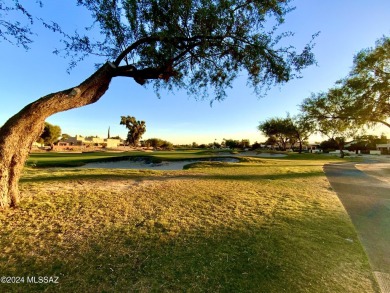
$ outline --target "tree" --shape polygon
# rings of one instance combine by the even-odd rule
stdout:
[[[128,77],[142,85],[149,83],[153,85],[157,94],[160,88],[175,89],[185,89],[195,97],[207,97],[211,88],[215,91],[212,99],[221,100],[227,95],[225,91],[239,74],[246,73],[249,85],[259,94],[265,89],[274,84],[282,84],[296,77],[304,67],[313,64],[312,43],[308,43],[300,54],[291,46],[282,47],[280,43],[289,33],[276,34],[276,27],[284,21],[284,16],[292,9],[286,0],[267,1],[225,0],[204,1],[162,0],[145,1],[127,0],[78,0],[76,4],[87,9],[92,14],[93,22],[85,32],[79,31],[73,35],[66,34],[55,25],[47,26],[52,30],[59,31],[64,48],[56,52],[69,57],[71,68],[89,55],[99,56],[106,61],[99,69],[83,82],[77,86],[45,96],[26,106],[3,125],[0,131],[0,207],[16,206],[19,200],[18,181],[24,164],[33,143],[43,130],[45,119],[53,114],[97,102],[107,90],[113,77]],[[267,32],[265,23],[274,17],[276,25]],[[88,35],[94,28],[99,31],[101,37]]]
[[[221,148],[221,143],[219,143],[215,140],[212,144],[212,148],[217,149]]]
[[[232,149],[238,148],[240,146],[240,142],[238,140],[230,139],[224,139],[224,144],[227,148]]]
[[[163,141],[163,145],[162,143],[161,148],[163,148],[165,150],[171,150],[173,149],[173,145],[172,143],[167,141]]]
[[[390,116],[390,38],[384,37],[377,41],[376,48],[361,50],[354,58],[352,69],[347,77],[341,80],[337,81],[335,86],[326,92],[311,95],[311,97],[304,100],[301,106],[301,110],[308,116],[317,119],[338,119],[346,121],[353,121],[357,127],[370,126],[380,123],[390,127],[390,123],[386,121]]]
[[[256,142],[252,144],[251,149],[254,150],[261,148],[261,144],[256,141]]]
[[[249,147],[250,145],[250,143],[249,139],[242,139],[240,143],[239,142],[239,147],[243,149],[245,149]]]
[[[344,154],[343,150],[346,140],[346,139],[354,137],[359,130],[359,128],[351,120],[331,119],[318,119],[316,126],[317,131],[324,135],[328,137],[331,142],[337,145],[340,152],[340,157],[343,158]]]
[[[126,138],[127,143],[133,146],[137,146],[142,136],[146,131],[146,126],[145,121],[137,121],[135,117],[129,116],[121,116],[120,126],[121,125],[125,125],[126,127],[129,131],[128,130],[127,140]]]
[[[322,152],[328,153],[326,152],[333,151],[339,149],[339,145],[336,140],[332,138],[333,139],[330,139],[323,141],[319,144],[319,147],[324,151]]]
[[[349,138],[353,137],[361,126],[360,124],[356,123],[355,119],[341,119],[339,115],[342,111],[344,100],[343,102],[342,95],[338,95],[339,89],[334,89],[329,91],[329,93],[312,94],[311,98],[306,99],[301,106],[304,115],[316,125],[316,131],[328,137],[331,142],[337,144],[341,157],[345,157],[342,150],[344,146],[345,138]]]
[[[277,140],[274,136],[269,136],[271,137],[268,137],[266,141],[263,143],[267,146],[271,146],[272,149],[274,149],[274,146],[277,145],[278,141]]]
[[[151,138],[146,140],[142,143],[147,147],[152,147],[156,149],[158,148],[167,149],[169,150],[173,148],[173,144],[170,142],[157,138]]]
[[[271,138],[271,137],[276,138],[276,141],[280,149],[285,150],[288,142],[292,144],[296,141],[295,138],[297,132],[291,118],[287,117],[288,118],[271,118],[259,124],[258,129],[262,132],[268,137]]]
[[[295,137],[296,139],[299,143],[299,153],[303,153],[302,152],[303,143],[308,140],[311,135],[315,132],[315,125],[312,120],[308,117],[303,115],[299,115],[291,120],[294,126]]]
[[[54,142],[58,141],[60,136],[61,136],[61,129],[59,126],[50,124],[51,123],[45,122],[44,130],[43,131],[38,140],[38,142],[43,143],[46,145],[50,145],[51,149],[55,148],[54,147]]]

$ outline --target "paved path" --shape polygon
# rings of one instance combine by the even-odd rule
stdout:
[[[355,163],[340,163],[338,164],[328,164],[324,166],[324,170],[332,187],[338,195],[349,215],[354,225],[360,239],[367,254],[372,268],[383,293],[390,293],[390,184],[386,182],[379,180],[360,171],[355,168]]]

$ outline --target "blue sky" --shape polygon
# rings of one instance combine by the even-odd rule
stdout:
[[[128,78],[118,78],[114,79],[105,95],[95,104],[53,115],[46,121],[60,126],[63,132],[72,135],[95,135],[106,137],[109,125],[112,135],[126,136],[126,129],[118,123],[121,115],[130,115],[146,122],[147,130],[143,138],[157,137],[176,143],[206,143],[225,138],[250,139],[251,143],[266,140],[256,128],[260,121],[277,116],[285,116],[287,111],[293,115],[298,113],[298,105],[313,92],[326,91],[337,80],[346,76],[352,64],[353,56],[361,49],[374,46],[377,39],[384,35],[390,36],[390,0],[296,0],[291,3],[296,6],[296,10],[287,15],[285,24],[280,28],[284,31],[293,31],[296,35],[288,40],[299,50],[310,40],[312,34],[321,31],[315,42],[314,51],[318,64],[303,71],[303,78],[291,81],[283,86],[274,88],[263,98],[259,99],[254,95],[252,89],[246,87],[245,76],[240,77],[228,92],[228,96],[223,102],[214,102],[211,108],[208,101],[197,101],[183,92],[165,93],[158,99],[152,88],[144,88]],[[29,52],[1,41],[0,94],[1,103],[0,112],[0,125],[27,104],[47,94],[76,86],[94,72],[94,63],[105,61],[91,58],[79,64],[69,75],[66,71],[69,61],[51,53],[54,49],[60,47],[58,35],[34,26],[37,34]],[[31,9],[47,19],[53,19],[70,31],[85,26],[88,15],[80,8],[76,8],[72,1],[46,1],[43,8],[37,8],[33,1],[19,1],[23,2],[32,2]],[[376,133],[384,132],[390,137],[390,128],[377,128]],[[320,138],[313,137],[313,141]]]

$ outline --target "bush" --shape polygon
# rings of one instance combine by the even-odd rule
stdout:
[[[143,141],[143,145],[146,147],[152,147],[157,149],[158,148],[169,150],[173,149],[173,144],[170,142],[157,138],[153,138]]]
[[[252,143],[251,149],[254,150],[261,148],[261,144],[257,142],[256,141],[253,145]]]

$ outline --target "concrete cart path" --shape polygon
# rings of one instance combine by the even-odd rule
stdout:
[[[324,166],[324,170],[332,187],[337,194],[349,215],[354,225],[360,239],[367,254],[372,268],[383,293],[390,293],[390,184],[370,176],[355,168],[355,163],[342,163],[340,164],[328,164]]]

